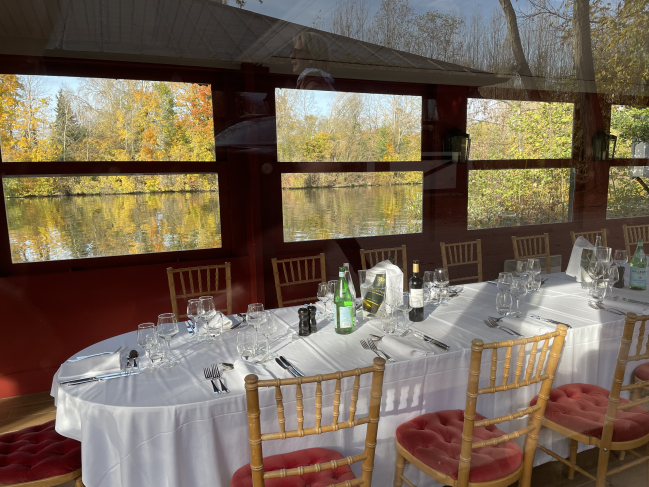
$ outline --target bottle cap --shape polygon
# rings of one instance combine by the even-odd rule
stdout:
[[[308,314],[309,312],[310,311],[306,308],[301,308],[298,310],[298,314],[301,315]]]

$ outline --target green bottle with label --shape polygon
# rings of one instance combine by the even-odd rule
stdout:
[[[353,318],[354,302],[347,281],[344,267],[340,267],[338,283],[336,285],[334,299],[335,312],[334,317],[335,332],[339,334],[349,334],[353,332]]]
[[[646,290],[647,276],[647,258],[643,246],[643,240],[639,238],[637,245],[636,250],[630,265],[630,289],[635,290]]]

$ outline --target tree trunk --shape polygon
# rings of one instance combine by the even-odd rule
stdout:
[[[516,15],[510,0],[499,0],[506,18],[508,33],[512,47],[513,54],[516,65],[516,73],[520,76],[524,88],[527,92],[529,100],[540,101],[541,99],[535,79],[532,74],[523,49]]]

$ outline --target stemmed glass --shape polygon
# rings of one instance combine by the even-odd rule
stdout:
[[[448,300],[447,296],[448,296],[446,289],[449,283],[449,279],[448,272],[446,268],[439,268],[434,270],[433,281],[435,286],[439,291],[439,300],[440,304],[446,304]]]
[[[409,292],[402,292],[399,297],[397,308],[402,313],[403,321],[403,326],[401,329],[397,324],[397,329],[405,331],[409,328],[409,324],[410,322],[407,314],[413,309],[411,302],[411,297]]]
[[[156,328],[154,323],[149,322],[138,325],[137,338],[137,342],[140,347],[145,350],[145,352],[149,360],[149,366],[141,369],[142,372],[151,373],[157,366],[151,358],[151,349],[156,341],[158,340]]]
[[[501,272],[498,277],[497,286],[500,291],[504,293],[509,293],[511,289],[513,278],[512,274],[508,272]]]
[[[332,319],[335,311],[333,304],[335,291],[336,286],[338,282],[337,280],[331,280],[327,282],[328,288],[328,294],[329,298],[328,305],[329,309],[328,313],[329,313]]]
[[[626,262],[627,264],[628,258],[627,251],[625,250],[616,250],[613,257],[614,263],[618,266],[623,266]]]
[[[200,333],[198,326],[198,320],[201,315],[201,305],[199,299],[189,299],[187,306],[187,316],[190,322],[194,332],[191,338],[192,340],[201,341],[205,338]]]
[[[496,309],[498,314],[502,317],[509,315],[511,311],[513,303],[512,295],[508,292],[499,292],[496,297]]]
[[[318,286],[317,294],[317,298],[323,303],[325,310],[325,316],[327,312],[327,304],[330,299],[330,296],[328,290],[328,283],[319,283]],[[362,291],[362,286],[361,288],[361,293]]]
[[[271,335],[277,331],[277,323],[274,314],[269,311],[265,311],[265,318],[259,327],[259,330],[265,338],[265,344],[266,352],[264,356],[261,360],[262,363],[275,358],[279,356],[275,353],[270,353],[270,347],[269,340]]]
[[[529,280],[528,260],[522,260],[517,262],[516,272],[517,276],[527,284]]]
[[[431,294],[434,286],[433,271],[425,271],[423,281],[424,279],[424,294],[425,302],[431,302],[432,298]]]
[[[610,298],[615,298],[615,294],[613,290],[613,286],[619,279],[619,271],[618,267],[612,266],[608,270],[608,278],[606,296]]]
[[[529,282],[528,287],[529,285],[530,290],[534,290],[534,282],[536,281],[536,277],[541,271],[541,264],[540,259],[536,258],[532,258],[528,260],[527,269],[529,273]]]
[[[512,297],[516,299],[516,311],[512,312],[512,316],[518,318],[522,318],[524,315],[520,311],[519,304],[520,298],[524,297],[528,292],[527,288],[527,284],[526,280],[521,279],[517,279],[512,282],[511,293]]]
[[[179,331],[175,313],[163,313],[158,316],[158,324],[157,331],[158,335],[166,341],[166,350],[165,357],[162,364],[162,367],[169,368],[173,367],[179,364],[179,360],[173,358],[170,346],[170,342],[173,337],[178,334]]]

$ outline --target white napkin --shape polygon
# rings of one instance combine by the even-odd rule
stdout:
[[[73,362],[66,362],[61,365],[58,376],[59,381],[70,380],[118,372],[121,370],[121,353],[110,354],[93,357]]]
[[[422,357],[435,354],[434,352],[425,348],[426,346],[425,342],[421,341],[421,344],[415,344],[414,341],[405,337],[391,336],[384,336],[380,342],[377,342],[377,346],[392,355],[399,356],[407,360],[413,358]]]
[[[498,322],[498,324],[504,326],[524,335],[524,337],[529,337],[541,335],[555,331],[557,325],[537,320],[530,317],[527,317],[523,319],[505,318]],[[521,338],[515,336],[507,337],[507,335],[503,333],[502,341],[515,340]]]
[[[210,321],[210,325],[219,326],[217,325],[222,324],[223,328],[223,330],[227,330],[231,328],[233,326],[234,322],[229,318],[221,313],[217,313]]]
[[[576,239],[576,240],[572,250],[568,265],[565,273],[569,276],[576,277],[576,282],[581,282],[581,258],[583,249],[594,249],[594,246],[587,240],[581,236]]]
[[[373,268],[367,270],[367,281],[370,285],[374,281],[375,275],[380,271],[385,271],[386,275],[386,283],[387,287],[394,287],[400,289],[403,293],[403,272],[399,267],[393,264],[389,260],[385,260],[376,264]]]
[[[228,379],[228,388],[237,387],[245,390],[245,377],[248,375],[253,374],[258,376],[259,380],[269,380],[274,378],[263,365],[254,365],[239,359],[234,362],[234,369],[223,375],[224,378]]]

